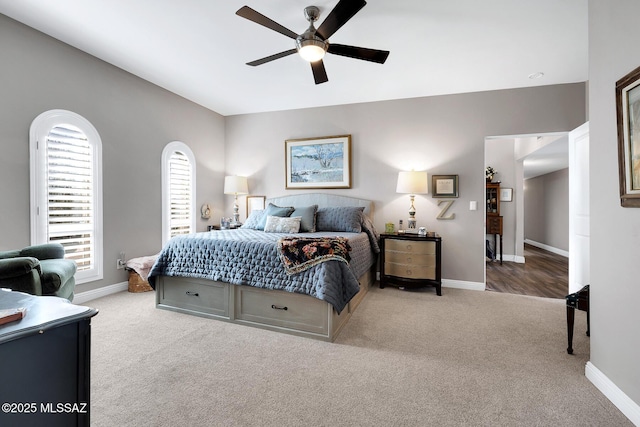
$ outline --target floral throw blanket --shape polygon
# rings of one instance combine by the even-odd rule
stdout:
[[[346,237],[328,237],[308,238],[286,237],[278,240],[278,251],[286,272],[290,275],[299,273],[308,269],[322,262],[333,260],[341,261],[348,264],[350,260],[349,252],[351,248]]]

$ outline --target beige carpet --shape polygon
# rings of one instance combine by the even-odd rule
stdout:
[[[632,425],[584,376],[584,367],[589,358],[589,338],[585,336],[585,312],[577,312],[573,355],[566,354],[566,322],[564,301],[496,293],[445,289],[441,298],[431,289],[404,292],[394,288],[372,289],[334,344],[155,309],[153,292],[141,294],[120,293],[86,303],[101,310],[92,323],[91,426],[543,426],[621,426]]]

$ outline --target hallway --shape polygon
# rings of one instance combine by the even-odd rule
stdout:
[[[561,299],[568,295],[568,258],[567,258],[525,243],[524,252],[526,263],[504,262],[501,266],[499,261],[486,262],[486,290],[498,292]]]

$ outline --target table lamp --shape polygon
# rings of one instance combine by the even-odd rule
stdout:
[[[238,195],[248,194],[248,189],[247,178],[242,176],[235,176],[226,176],[224,183],[224,194],[230,194],[234,195],[234,209],[233,220],[230,225],[233,227],[237,227],[242,224],[239,221],[239,208],[237,198]]]
[[[396,192],[399,193],[410,194],[410,202],[411,204],[409,212],[409,217],[407,227],[409,229],[416,229],[416,222],[415,215],[416,211],[414,205],[415,194],[428,194],[427,171],[399,171]]]

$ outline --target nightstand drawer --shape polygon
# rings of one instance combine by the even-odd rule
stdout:
[[[404,264],[408,264],[418,266],[435,266],[436,260],[435,254],[412,253],[410,252],[401,252],[385,251],[385,262],[391,263]]]
[[[435,242],[431,241],[413,241],[405,240],[387,239],[385,242],[385,249],[388,253],[389,251],[402,252],[416,254],[436,254],[436,246]]]
[[[430,266],[426,265],[413,265],[385,262],[384,267],[384,275],[395,276],[410,279],[427,279],[436,280],[436,268],[435,264]]]

